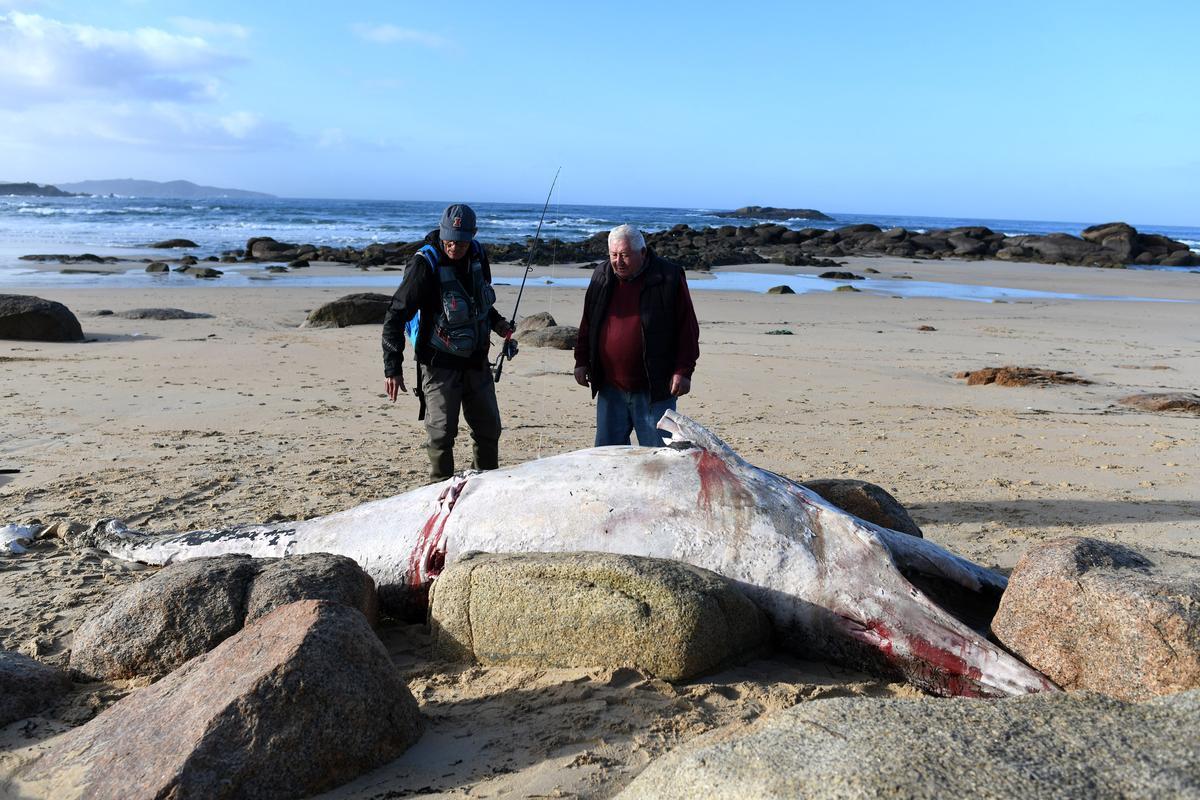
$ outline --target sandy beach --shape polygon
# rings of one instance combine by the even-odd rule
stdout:
[[[1200,417],[1130,410],[1115,401],[1142,391],[1196,391],[1200,384],[1200,275],[1011,263],[848,258],[846,269],[953,283],[1182,301],[1167,303],[1061,300],[986,303],[854,293],[775,295],[701,289],[702,274],[689,274],[701,330],[701,355],[691,393],[678,405],[755,464],[795,479],[853,477],[883,486],[903,504],[931,540],[984,565],[1010,570],[1028,544],[1071,534],[1200,554]],[[408,490],[425,482],[424,434],[411,394],[392,404],[384,396],[378,326],[300,329],[307,311],[344,294],[385,288],[290,287],[285,279],[226,289],[218,281],[187,288],[5,288],[64,303],[81,319],[87,343],[0,342],[0,467],[21,471],[0,477],[0,523],[121,518],[134,527],[160,532],[230,522],[309,518]],[[610,796],[661,753],[714,727],[745,724],[770,711],[819,697],[914,695],[909,687],[778,654],[688,685],[673,686],[622,670],[528,670],[451,666],[428,660],[422,627],[390,624],[380,634],[408,676],[430,726],[423,740],[402,759],[327,796],[364,799],[418,788],[460,796]],[[0,645],[63,666],[76,624],[105,597],[147,574],[147,569],[45,541],[20,557],[0,558]],[[502,465],[591,446],[594,410],[587,391],[573,383],[571,352],[527,347],[507,366],[497,388],[504,424]],[[134,687],[92,683],[40,718],[0,730],[0,750],[24,746],[89,718]],[[967,385],[956,372],[1006,364],[1071,371],[1091,384],[1014,388]],[[562,324],[578,324],[584,290],[551,285],[526,288],[520,315],[548,311]],[[214,315],[208,319],[154,321],[88,314],[167,306]],[[498,309],[511,312],[521,268],[501,265]],[[555,267],[535,272],[555,280],[587,276],[579,268]],[[362,274],[344,267],[315,265],[305,276]],[[816,275],[818,269],[755,266],[744,269]],[[460,468],[470,463],[469,437],[463,434],[457,452]]]

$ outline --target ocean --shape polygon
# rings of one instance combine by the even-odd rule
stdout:
[[[176,257],[185,252],[204,257],[243,247],[249,237],[266,236],[297,244],[363,247],[372,243],[419,240],[435,226],[446,203],[426,201],[372,201],[297,199],[173,199],[120,197],[31,198],[0,196],[0,293],[8,286],[37,289],[99,287],[180,288],[208,284],[177,273],[148,274],[139,266],[117,275],[88,274],[86,263],[67,270],[38,270],[18,257],[27,254],[79,254]],[[721,218],[714,209],[550,204],[542,234],[545,239],[578,240],[627,222],[651,233],[683,223],[695,228],[728,224],[751,225],[769,220]],[[899,226],[918,231],[979,224],[1006,234],[1078,232],[1093,223],[832,213],[833,221],[787,220],[787,227],[834,227],[869,222],[884,228]],[[873,279],[855,284],[860,290],[902,297],[939,297],[986,302],[1019,302],[1037,299],[1152,300],[1139,297],[1101,297],[1092,295],[1028,291],[1000,286],[971,286],[928,282]],[[534,235],[542,208],[538,204],[476,203],[480,239],[486,242],[521,241]],[[836,289],[836,284],[807,277],[731,273],[692,283],[695,288],[760,292],[784,282],[798,294]],[[399,280],[394,273],[362,273],[356,270],[340,276],[287,275],[288,286],[339,286],[391,290]],[[266,286],[272,279],[258,265],[222,265],[221,287]],[[1200,228],[1135,224],[1140,231],[1164,234],[1200,251]],[[150,243],[173,238],[187,238],[198,244],[196,249],[161,251],[146,249]],[[564,286],[587,282],[580,277],[532,275],[529,283]]]
[[[419,240],[435,226],[445,202],[296,199],[169,199],[124,197],[37,198],[0,196],[0,245],[6,257],[13,253],[119,253],[124,250],[141,252],[148,243],[171,238],[188,238],[198,243],[197,255],[209,255],[244,246],[248,237],[265,236],[299,244],[363,247],[372,243]],[[570,241],[579,240],[622,223],[631,223],[650,233],[682,223],[695,227],[760,223],[768,220],[729,220],[714,215],[716,209],[578,205],[550,203],[542,236]],[[921,230],[980,224],[1006,234],[1078,233],[1088,225],[1112,220],[1081,222],[983,219],[827,212],[835,221],[788,220],[787,227],[832,227],[861,223]],[[479,238],[486,242],[520,241],[534,234],[541,211],[540,203],[472,203],[479,216]],[[1200,228],[1131,223],[1141,232],[1164,234],[1200,252]]]

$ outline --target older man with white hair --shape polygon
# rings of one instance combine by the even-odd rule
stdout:
[[[677,398],[688,393],[699,352],[699,328],[683,269],[657,256],[647,247],[641,231],[627,224],[613,228],[608,237],[609,260],[595,268],[586,296],[575,352],[575,379],[581,386],[590,386],[597,401],[596,446],[628,444],[634,431],[641,446],[662,446],[663,440],[655,426],[667,409],[675,409]]]

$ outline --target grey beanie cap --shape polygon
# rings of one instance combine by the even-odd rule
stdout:
[[[469,241],[473,240],[477,231],[477,222],[475,213],[468,205],[456,203],[448,206],[441,217],[439,234],[442,241]]]

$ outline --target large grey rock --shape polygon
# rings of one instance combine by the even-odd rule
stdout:
[[[65,305],[33,296],[0,294],[0,339],[52,341],[82,341],[84,337],[78,319]]]
[[[224,274],[222,271],[207,267],[191,265],[187,265],[178,270],[178,274],[186,274],[194,277],[207,279],[220,277]]]
[[[435,653],[443,658],[528,666],[633,666],[666,680],[683,680],[715,669],[766,644],[771,632],[764,614],[726,579],[712,572],[669,560],[598,553],[549,553],[545,554],[468,554],[443,572],[435,583],[429,605]]]
[[[1033,546],[1025,552],[1012,573],[993,624],[993,632],[1004,645],[1064,688],[1093,690],[1132,701],[1200,687],[1200,557],[1148,548],[1133,549],[1119,544],[1081,537],[1070,537]]]
[[[749,731],[718,731],[655,761],[618,796],[622,800],[663,800],[740,798],[910,798],[915,800],[949,798],[1172,798],[1200,796],[1200,693],[1193,692],[1145,704],[1129,704],[1091,693],[1031,695],[998,701],[958,699],[831,699],[801,704],[770,716]]]
[[[538,330],[558,326],[555,318],[548,312],[538,312],[522,318],[515,328],[514,336],[519,337],[529,331]]]
[[[289,254],[298,250],[297,245],[288,243],[279,242],[270,237],[253,237],[246,242],[245,253],[247,259],[276,260],[284,260],[284,254]]]
[[[70,688],[70,681],[66,673],[16,652],[0,651],[0,728],[11,722],[35,714],[51,705]]]
[[[303,599],[335,600],[355,608],[374,621],[377,607],[374,582],[354,561],[343,556],[315,553],[280,559],[255,559],[240,554],[187,560],[169,566],[119,594],[86,619],[74,634],[69,666],[87,677],[103,679],[121,679],[146,676],[158,679],[195,657],[207,652],[252,621],[280,605]]]
[[[578,336],[578,328],[574,326],[566,326],[558,325],[545,328],[525,331],[516,337],[522,346],[543,347],[564,350],[574,349]]]
[[[878,486],[867,482],[850,479],[819,479],[807,481],[801,484],[835,506],[862,519],[880,526],[923,538],[923,533],[902,505],[890,493]]]
[[[323,305],[312,311],[301,327],[322,328],[339,328],[352,325],[373,324],[382,324],[392,299],[390,296],[378,293],[356,293],[341,297]]]
[[[1124,263],[1132,262],[1139,252],[1138,239],[1138,233],[1132,226],[1121,222],[1116,222],[1090,226],[1081,232],[1082,239],[1099,244],[1103,247],[1112,251]]]
[[[327,790],[396,758],[420,736],[421,722],[417,705],[384,647],[360,613],[338,603],[304,601],[279,608],[201,658],[197,658],[158,683],[127,696],[87,724],[45,743],[45,753],[16,773],[9,788],[18,796],[136,800],[158,798],[302,798]]]

